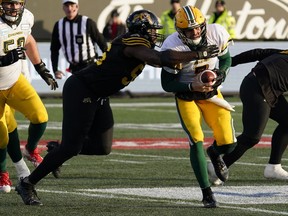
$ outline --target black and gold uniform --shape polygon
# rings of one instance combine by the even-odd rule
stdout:
[[[91,89],[97,97],[106,97],[111,95],[117,92],[122,89],[126,86],[138,76],[142,71],[145,65],[144,61],[134,58],[127,58],[123,52],[124,48],[128,46],[144,46],[148,48],[152,48],[152,44],[146,39],[137,34],[126,33],[126,34],[114,40],[103,57],[99,60],[93,65],[85,70],[80,71],[75,73],[76,77],[86,83],[87,87]]]
[[[259,142],[269,118],[279,123],[273,133],[271,153],[269,161],[269,164],[280,164],[282,156],[288,144],[288,104],[283,94],[288,91],[288,73],[287,69],[288,65],[288,50],[270,49],[253,49],[232,57],[232,66],[255,61],[259,61],[255,67],[251,71],[243,80],[240,87],[240,97],[243,104],[243,111],[242,115],[243,127],[243,133],[237,137],[237,147],[229,154],[222,157],[227,166],[231,165],[236,161],[250,148],[251,148]]]

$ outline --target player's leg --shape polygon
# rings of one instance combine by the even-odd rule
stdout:
[[[16,169],[18,179],[20,179],[29,175],[30,171],[25,162],[23,159],[20,147],[20,142],[17,129],[17,123],[14,116],[15,111],[7,105],[5,107],[5,115],[9,136],[9,141],[7,146],[7,150],[10,157]]]
[[[110,98],[100,98],[98,102],[97,108],[93,122],[93,124],[88,135],[85,139],[83,147],[80,153],[80,154],[87,155],[109,155],[112,149],[113,127],[114,123],[113,114],[110,106],[109,99]],[[98,123],[101,122],[101,124]]]
[[[279,96],[278,100],[275,106],[271,109],[270,118],[274,120],[278,123],[278,125],[274,131],[272,136],[271,149],[270,157],[269,162],[266,166],[264,172],[264,176],[267,178],[284,180],[288,180],[288,172],[283,169],[281,165],[281,161],[283,154],[287,147],[288,141],[288,104],[284,96],[282,95],[280,96]]]
[[[0,192],[9,193],[11,190],[12,183],[9,177],[9,174],[7,170],[6,161],[7,150],[5,147],[4,149],[0,149]]]
[[[186,101],[176,98],[176,102],[177,110],[180,120],[182,127],[188,136],[189,140],[190,148],[190,161],[191,165],[201,189],[202,190],[204,207],[216,207],[217,203],[211,189],[211,185],[208,178],[207,165],[205,154],[203,146],[204,136],[201,126],[201,112],[198,107],[194,101]]]
[[[6,159],[7,155],[7,147],[9,138],[8,134],[8,130],[5,115],[6,109],[4,101],[0,99],[1,103],[2,102],[0,106],[0,138],[1,136],[0,143],[0,190],[1,192],[5,192],[7,193],[11,191],[11,187],[12,183],[10,180],[9,175],[6,164],[7,163]]]
[[[212,145],[207,148],[207,153],[211,159],[212,162],[208,161],[208,170],[210,182],[214,185],[219,185],[223,184],[223,181],[226,181],[228,177],[228,170],[225,164],[222,160],[220,156],[222,154],[227,154],[231,152],[235,148],[236,142],[235,132],[233,124],[233,120],[230,111],[223,107],[211,101],[202,101],[198,105],[200,106],[203,114],[204,119],[207,124],[213,131],[213,136],[215,140]],[[220,176],[225,178],[218,179],[217,175],[216,175],[215,171],[218,172],[218,170],[222,170]],[[218,99],[224,100],[222,94],[218,91]],[[214,171],[213,166],[217,166],[219,168]]]
[[[75,76],[71,76],[66,81],[63,90],[63,114],[62,137],[62,141],[59,146],[45,156],[43,161],[29,176],[20,181],[16,188],[17,192],[18,192],[26,205],[38,205],[42,204],[35,198],[35,190],[34,185],[38,183],[42,179],[52,171],[61,166],[64,162],[77,155],[81,150],[83,145],[84,139],[88,134],[92,125],[95,114],[95,111],[97,107],[97,98],[94,98],[94,94],[77,78]]]
[[[66,80],[63,90],[63,110],[62,133],[62,140],[60,145],[45,156],[43,161],[31,174],[29,178],[32,184],[35,184],[43,178],[49,173],[53,170],[60,166],[66,161],[74,156],[78,155],[81,150],[83,146],[84,139],[88,134],[92,125],[95,114],[97,107],[97,98],[94,98],[94,96],[86,87],[81,81],[73,76]]]
[[[230,154],[222,156],[227,167],[231,166],[234,162],[238,160],[247,150],[251,148],[259,142],[264,130],[268,120],[271,108],[269,106],[266,102],[262,92],[261,88],[258,83],[255,76],[251,73],[245,77],[240,87],[240,97],[243,104],[242,119],[243,126],[243,130],[242,134],[237,137],[237,144],[234,150]]]
[[[233,119],[231,115],[231,112],[223,107],[214,103],[210,101],[202,101],[204,102],[198,105],[202,108],[201,109],[203,114],[203,117],[208,126],[212,129],[215,140],[213,144],[214,147],[219,154],[225,154],[229,153],[234,149],[236,144],[237,139],[236,141],[235,131],[233,123]],[[218,91],[218,93],[217,97],[220,99],[224,100],[224,99],[220,91]]]
[[[13,108],[17,110],[23,114],[30,122],[28,132],[28,138],[27,143],[23,151],[23,155],[32,162],[36,168],[43,160],[38,151],[37,145],[45,131],[48,119],[47,111],[45,107],[40,98],[35,90],[22,74],[16,83],[11,89],[11,93],[13,93],[13,97],[7,99],[7,103]]]

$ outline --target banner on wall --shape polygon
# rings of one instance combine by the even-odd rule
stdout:
[[[226,7],[236,19],[236,29],[237,39],[242,40],[286,40],[288,37],[288,27],[287,22],[288,4],[288,0],[226,0]],[[132,12],[144,8],[153,11],[156,15],[160,17],[161,13],[170,8],[170,0],[103,0],[99,1],[83,0],[79,1],[80,8],[79,12],[84,15],[88,16],[97,22],[98,27],[101,33],[105,24],[109,18],[112,10],[117,9],[120,14],[120,18],[125,22],[128,15]],[[39,0],[37,1],[27,1],[26,7],[33,12],[35,16],[35,25],[33,28],[33,34],[37,40],[44,40],[49,41],[51,37],[51,33],[54,25],[57,20],[64,16],[64,13],[62,9],[62,0],[50,1]],[[199,8],[208,19],[214,10],[215,0],[181,0],[181,5],[194,5]]]

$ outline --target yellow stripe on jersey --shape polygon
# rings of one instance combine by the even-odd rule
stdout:
[[[151,44],[147,39],[140,37],[131,37],[129,38],[123,38],[122,41],[125,45],[130,46],[134,46],[141,45],[145,46],[149,48],[151,48]]]
[[[283,54],[288,55],[288,50],[284,50],[279,53]]]

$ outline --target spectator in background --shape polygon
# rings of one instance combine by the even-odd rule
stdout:
[[[160,30],[159,33],[163,34],[165,38],[176,31],[174,22],[174,18],[176,13],[181,7],[180,0],[172,0],[170,1],[171,7],[172,8],[168,10],[163,12],[160,18],[161,20],[161,24],[163,25],[163,29]]]
[[[124,34],[126,31],[126,27],[124,23],[123,23],[119,17],[119,13],[118,13],[117,9],[114,9],[111,13],[111,17],[107,23],[106,24],[103,30],[103,36],[105,37],[106,41],[110,42],[115,38],[120,35]]]
[[[52,66],[56,79],[61,79],[63,75],[65,75],[62,71],[58,70],[59,49],[62,48],[62,50],[66,59],[70,64],[69,68],[71,73],[73,73],[95,62],[98,56],[95,47],[95,43],[99,46],[103,53],[107,48],[107,44],[103,36],[99,31],[94,21],[86,16],[78,14],[79,7],[78,0],[63,0],[63,9],[66,16],[55,23],[52,34],[51,47],[51,56]]]
[[[209,24],[214,23],[220,24],[220,25],[224,26],[230,35],[233,40],[236,36],[235,29],[236,22],[235,17],[231,16],[231,14],[230,14],[225,6],[225,1],[223,0],[217,0],[215,4],[215,11],[211,16],[208,22]]]

